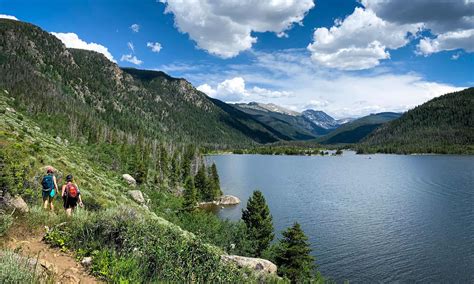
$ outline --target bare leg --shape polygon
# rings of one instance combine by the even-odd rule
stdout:
[[[48,199],[45,199],[44,202],[43,206],[46,211],[48,207]]]
[[[50,200],[50,208],[51,212],[54,212],[54,205],[53,200],[54,199]]]
[[[72,214],[72,208],[67,208],[66,211],[67,216],[70,217]]]

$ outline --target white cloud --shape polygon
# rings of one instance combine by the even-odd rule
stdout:
[[[0,18],[8,19],[13,20],[19,21],[17,20],[19,19],[15,17],[15,16],[3,14],[0,14]]]
[[[198,84],[199,89],[211,96],[230,102],[243,102],[256,101],[264,103],[272,103],[301,111],[308,108],[322,110],[337,118],[349,117],[366,115],[374,112],[391,111],[405,111],[423,103],[437,96],[462,89],[463,88],[443,83],[429,81],[417,74],[392,74],[390,69],[378,67],[364,76],[353,72],[346,72],[323,68],[308,62],[306,53],[301,50],[289,50],[289,51],[269,53],[255,52],[255,60],[246,65],[228,65],[223,68],[216,66],[208,66],[200,73],[195,70],[180,74]],[[264,86],[269,91],[285,93],[290,95],[276,96],[259,96],[255,91],[255,87],[247,87],[247,83],[256,86]],[[232,84],[221,84],[233,77],[232,83],[239,83],[232,88],[233,92],[228,92],[225,87]],[[233,94],[232,98],[227,94]]]
[[[258,39],[250,33],[255,32],[275,32],[279,37],[286,36],[285,31],[289,30],[295,23],[300,24],[307,12],[314,6],[313,0],[281,0],[269,1],[251,0],[239,1],[235,0],[229,1],[195,0],[160,0],[166,4],[166,13],[173,13],[175,17],[175,24],[181,32],[189,34],[190,38],[195,41],[198,47],[205,50],[211,54],[224,58],[234,57],[244,50],[249,50]]]
[[[461,49],[463,49],[467,52],[474,52],[474,29],[460,31],[443,33],[439,35],[434,39],[426,38],[421,39],[417,47],[417,53],[425,56],[442,51]]]
[[[127,54],[129,55],[122,55],[120,61],[123,61],[131,63],[136,65],[140,65],[144,62],[140,60],[135,56],[131,54]]]
[[[146,46],[150,48],[152,52],[159,53],[161,51],[162,47],[162,45],[158,42],[148,42]]]
[[[132,51],[133,54],[135,50],[134,51],[134,46],[133,42],[128,42],[127,44],[128,48]]]
[[[212,88],[209,84],[203,84],[197,87],[197,89],[205,93],[209,96],[228,102],[245,102],[257,100],[264,98],[278,98],[291,96],[291,92],[283,91],[275,91],[255,86],[251,88],[246,88],[245,80],[241,77],[233,77],[235,78],[225,80],[217,84],[216,88]]]
[[[314,31],[313,39],[313,43],[308,45],[308,49],[311,53],[311,57],[313,61],[323,66],[345,70],[359,70],[371,68],[378,65],[381,60],[391,58],[388,49],[397,49],[406,45],[409,41],[408,35],[417,33],[421,26],[420,24],[409,24],[399,25],[387,22],[378,17],[373,11],[361,8],[356,8],[353,13],[343,20],[336,21],[334,26],[329,29],[325,28],[319,28]]]
[[[79,38],[77,34],[73,33],[61,33],[51,32],[51,34],[55,36],[62,41],[64,45],[68,48],[73,48],[89,50],[97,52],[102,54],[108,59],[113,62],[116,62],[113,57],[111,53],[108,50],[108,48],[102,45],[95,43],[92,42],[88,43]]]
[[[133,32],[138,33],[140,29],[140,25],[136,24],[132,24],[130,27],[130,28]]]

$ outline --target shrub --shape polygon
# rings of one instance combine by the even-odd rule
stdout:
[[[0,283],[40,283],[39,278],[35,273],[34,265],[25,258],[20,256],[14,252],[6,250],[0,252]]]
[[[0,237],[6,234],[6,233],[12,224],[13,223],[13,219],[12,214],[9,214],[2,210],[0,210]]]

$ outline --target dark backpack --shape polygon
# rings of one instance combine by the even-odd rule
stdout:
[[[78,190],[76,186],[77,185],[71,184],[73,183],[67,185],[66,190],[67,197],[73,198],[77,198],[79,193],[78,194]]]
[[[53,177],[52,175],[45,175],[43,178],[41,183],[43,188],[43,191],[49,191],[53,189],[54,188],[54,184]]]

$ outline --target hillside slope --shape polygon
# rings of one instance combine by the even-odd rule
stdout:
[[[398,118],[402,115],[400,113],[384,112],[385,113],[372,114],[355,120],[345,124],[326,135],[317,140],[319,143],[326,144],[334,144],[355,143],[359,142],[377,128],[383,124]]]
[[[263,124],[267,125],[271,128],[279,132],[278,138],[282,140],[305,140],[314,139],[315,137],[323,135],[329,132],[329,130],[316,124],[306,116],[299,113],[284,109],[275,105],[270,104],[266,105],[252,102],[247,104],[244,103],[232,105],[236,108],[246,113]]]
[[[447,94],[431,100],[405,113],[402,117],[387,124],[378,129],[364,140],[360,146],[360,152],[368,151],[372,152],[405,153],[474,153],[474,88],[469,88],[462,91]]]
[[[26,23],[4,19],[0,19],[0,87],[16,98],[15,107],[39,116],[42,126],[54,128],[48,116],[53,116],[59,121],[69,120],[73,122],[73,128],[66,129],[60,124],[53,124],[58,133],[69,131],[72,138],[84,135],[91,141],[121,139],[135,139],[139,136],[177,141],[220,145],[250,143],[254,142],[265,143],[279,140],[268,128],[244,113],[237,117],[230,114],[184,79],[173,78],[161,72],[129,69],[121,69],[102,55],[96,52],[66,48],[59,39],[35,26]],[[104,135],[100,137],[92,137],[99,129]]]

